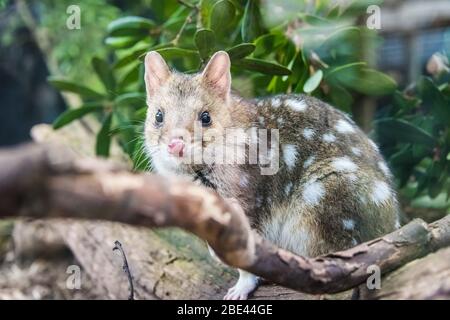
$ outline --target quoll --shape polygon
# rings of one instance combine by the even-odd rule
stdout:
[[[280,95],[258,99],[245,99],[231,91],[230,60],[226,52],[216,52],[202,72],[188,75],[171,70],[157,52],[149,52],[145,59],[145,76],[148,109],[145,130],[146,149],[152,160],[154,170],[164,176],[177,175],[195,181],[215,190],[223,197],[233,199],[241,205],[251,222],[252,227],[264,237],[281,247],[297,254],[311,257],[347,248],[392,231],[399,226],[399,211],[392,176],[375,143],[366,136],[348,116],[324,102],[310,96],[294,94]],[[279,129],[279,170],[273,175],[262,175],[259,164],[191,163],[183,161],[189,153],[201,152],[219,142],[214,139],[203,139],[209,131],[223,136],[228,128],[247,128]],[[256,276],[241,270],[236,285],[229,290],[224,299],[246,299],[251,292],[257,288],[260,279]],[[202,135],[193,134],[196,127],[201,129]],[[179,132],[192,133],[188,139]],[[238,147],[247,149],[244,144]]]

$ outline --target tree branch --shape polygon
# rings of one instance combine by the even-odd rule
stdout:
[[[291,289],[315,294],[339,292],[363,283],[368,276],[367,269],[369,265],[377,264],[384,274],[404,264],[450,244],[450,215],[429,225],[418,219],[388,235],[359,245],[351,249],[314,258],[301,257],[276,247],[253,232],[245,215],[239,206],[224,200],[213,191],[186,181],[174,179],[163,179],[153,174],[133,174],[107,161],[92,159],[74,159],[60,147],[32,145],[0,150],[0,217],[25,216],[39,218],[57,217],[108,220],[149,227],[177,226],[187,230],[206,240],[225,263],[245,270]]]

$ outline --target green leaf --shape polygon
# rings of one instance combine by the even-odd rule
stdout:
[[[318,43],[314,45],[314,47],[321,42],[321,44],[318,48],[314,50],[324,61],[335,60],[338,56],[340,59],[344,59],[348,62],[358,60],[360,53],[360,49],[357,44],[361,41],[361,31],[358,27],[354,26],[348,26],[344,27],[338,28],[326,37],[324,41],[317,41]]]
[[[128,65],[136,61],[139,61],[139,57],[146,53],[149,50],[145,49],[138,49],[124,56],[117,61],[114,65],[114,69],[119,69]]]
[[[209,29],[201,29],[196,32],[196,33],[194,37],[194,41],[197,48],[199,52],[201,59],[204,60],[208,59],[214,50],[215,44],[215,36],[213,31]]]
[[[142,107],[146,105],[146,95],[143,93],[135,92],[131,92],[133,93],[127,93],[120,95],[115,98],[114,103],[118,106],[130,106],[138,108]]]
[[[228,0],[220,0],[212,7],[211,12],[209,24],[210,29],[211,29],[217,34],[224,34],[228,29],[235,17],[236,9],[232,2]]]
[[[422,77],[418,82],[418,88],[422,97],[423,102],[435,116],[435,120],[440,123],[445,124],[449,123],[450,115],[450,102],[446,100],[444,96],[432,79],[428,77]]]
[[[53,123],[53,129],[58,129],[68,124],[77,119],[81,118],[89,113],[101,111],[103,110],[103,106],[100,104],[94,104],[90,105],[87,105],[79,107],[80,108],[66,110],[66,111],[59,115]]]
[[[338,18],[340,14],[341,6],[338,4],[336,4],[327,14],[327,19],[334,19]]]
[[[311,76],[308,79],[305,83],[303,89],[304,92],[306,93],[310,93],[314,91],[320,84],[322,80],[323,76],[323,71],[319,69]]]
[[[95,56],[92,60],[92,65],[95,71],[103,84],[109,95],[113,94],[115,92],[116,82],[114,75],[110,67],[106,61]]]
[[[278,33],[269,33],[271,34],[266,34],[259,37],[254,41],[256,47],[255,49],[254,56],[258,58],[276,51],[285,45],[288,39],[282,34]]]
[[[82,85],[75,83],[71,81],[55,78],[49,78],[49,83],[50,83],[58,89],[62,91],[72,92],[78,94],[83,97],[90,98],[102,98],[103,96],[102,94]]]
[[[118,86],[117,86],[120,91],[122,91],[127,87],[133,84],[137,84],[139,81],[139,71],[140,63],[138,63],[125,73],[121,79],[119,81]]]
[[[309,77],[309,69],[308,62],[304,55],[304,51],[298,51],[293,59],[292,68],[292,75],[290,78],[291,83],[294,88],[294,93],[303,93],[303,88],[305,83]]]
[[[143,38],[144,37],[136,36],[132,36],[130,37],[107,37],[105,40],[105,44],[115,49],[120,49],[127,48],[131,47]]]
[[[264,60],[249,58],[238,60],[232,61],[232,65],[236,67],[243,68],[248,70],[260,72],[265,74],[274,75],[290,75],[291,71],[287,68],[277,63],[269,62]]]
[[[214,7],[216,0],[201,0],[200,3],[200,11],[201,25],[206,26],[210,26],[210,19],[213,6]]]
[[[375,70],[367,68],[360,68],[357,72],[353,72],[343,73],[339,75],[339,82],[343,85],[354,90],[363,94],[378,96],[386,95],[392,93],[396,90],[397,86],[396,81],[387,75]]]
[[[135,50],[119,59],[114,65],[114,69],[119,69],[139,60],[143,60],[146,53],[153,50],[160,50],[160,49],[173,47],[173,43],[163,43],[165,44],[160,44],[147,48],[142,48]]]
[[[169,60],[176,58],[192,58],[199,59],[199,55],[197,51],[195,50],[186,49],[173,47],[168,47],[170,48],[164,48],[156,50],[164,59]],[[140,57],[143,59],[143,56]]]
[[[399,142],[417,144],[422,144],[426,146],[430,149],[432,149],[436,142],[435,138],[430,134],[424,130],[402,119],[387,118],[385,119],[374,121],[377,127],[377,131],[382,132],[382,134],[390,136],[394,139]]]
[[[348,73],[357,73],[362,67],[366,66],[366,62],[354,62],[356,63],[351,63],[334,67],[326,70],[324,78],[326,81],[333,82],[339,82],[340,78],[344,77],[345,80],[345,74]]]
[[[304,13],[300,14],[300,17],[303,21],[312,26],[321,26],[328,25],[331,23],[328,20],[319,16],[314,15],[310,14],[302,14]]]
[[[109,155],[110,146],[111,142],[111,137],[110,133],[112,120],[112,113],[109,113],[104,120],[101,128],[97,135],[96,144],[96,155],[101,156],[108,157]]]
[[[330,91],[329,95],[331,99],[332,104],[336,107],[346,112],[351,112],[351,107],[353,103],[353,98],[351,94],[344,88],[342,86],[336,85],[332,85],[334,86],[330,86]]]
[[[241,43],[227,50],[227,52],[229,55],[231,60],[236,60],[244,58],[252,53],[255,49],[255,45],[250,43]]]
[[[141,17],[131,16],[116,19],[108,25],[107,29],[109,36],[131,36],[147,34],[149,30],[155,26],[155,24],[152,20]]]
[[[248,42],[252,41],[263,33],[262,22],[259,6],[257,0],[248,0],[245,8],[244,15],[242,20],[241,33],[243,41]]]
[[[287,89],[289,84],[288,81],[282,79],[285,77],[279,76],[274,76],[268,86],[267,89],[268,92],[275,94],[285,93]]]
[[[188,8],[184,6],[179,6],[179,8],[173,12],[170,16],[161,26],[164,30],[171,29],[173,26],[181,24],[185,21],[190,12],[189,8]]]

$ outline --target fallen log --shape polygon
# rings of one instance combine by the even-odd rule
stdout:
[[[428,225],[418,218],[395,232],[347,250],[313,258],[300,257],[276,247],[260,237],[250,229],[248,221],[240,207],[221,198],[215,192],[182,180],[174,179],[162,179],[156,175],[131,173],[109,162],[90,159],[75,159],[64,153],[62,147],[53,147],[32,145],[0,151],[0,217],[24,216],[39,218],[63,218],[100,219],[148,227],[158,227],[177,226],[189,231],[207,241],[226,264],[249,271],[266,279],[292,289],[313,294],[339,292],[356,286],[364,282],[370,274],[366,270],[375,263],[383,273],[391,271],[406,263],[450,244],[450,216]]]

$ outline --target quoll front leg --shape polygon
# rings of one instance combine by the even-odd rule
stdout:
[[[233,287],[229,289],[227,293],[224,297],[224,300],[246,300],[251,293],[256,290],[260,282],[260,278],[250,273],[240,269],[238,269],[239,273],[239,277],[237,283]],[[233,198],[226,198],[226,201],[236,210],[242,210],[237,199]],[[221,261],[212,248],[208,244],[208,250],[212,257],[219,261]]]
[[[260,282],[260,278],[259,277],[238,268],[239,274],[239,278],[236,284],[231,288],[228,291],[223,300],[245,300],[248,298],[249,294],[253,292],[258,286]]]
[[[227,293],[224,297],[224,300],[246,300],[249,294],[253,292],[258,286],[260,282],[260,278],[252,274],[238,268],[239,273],[239,277],[237,283],[233,287],[229,289]],[[211,256],[217,261],[223,263],[211,247],[207,245],[208,250]]]

